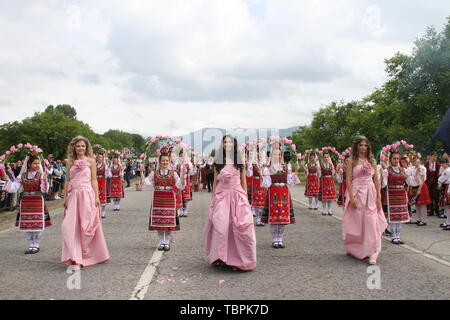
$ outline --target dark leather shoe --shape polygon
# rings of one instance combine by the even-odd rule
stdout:
[[[273,248],[279,248],[279,244],[277,242],[273,242],[272,244]]]

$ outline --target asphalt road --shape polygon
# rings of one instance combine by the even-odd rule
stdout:
[[[35,255],[25,255],[26,244],[25,235],[11,228],[0,233],[0,299],[53,299],[57,300],[129,299],[172,300],[223,299],[251,300],[282,299],[431,299],[450,299],[450,232],[441,231],[437,225],[443,221],[432,217],[427,227],[405,226],[403,236],[407,246],[397,246],[383,240],[383,249],[376,269],[370,269],[367,260],[361,261],[345,255],[342,240],[340,216],[343,210],[335,207],[336,217],[323,216],[317,211],[310,211],[299,202],[295,202],[297,224],[288,226],[285,238],[286,249],[272,249],[269,226],[256,228],[258,265],[256,270],[248,272],[234,271],[228,268],[210,266],[206,259],[203,241],[203,233],[210,197],[206,191],[194,192],[194,199],[190,206],[189,218],[181,218],[181,230],[175,233],[171,251],[163,253],[156,251],[158,242],[156,232],[147,231],[151,191],[150,187],[141,192],[128,189],[119,214],[112,212],[112,207],[108,208],[108,217],[102,221],[106,239],[112,259],[106,263],[84,268],[77,274],[67,273],[67,267],[60,263],[62,240],[61,232],[62,212],[60,208],[51,212],[55,225],[46,230],[41,245],[41,251]],[[304,201],[302,187],[293,187],[291,191],[294,199]]]

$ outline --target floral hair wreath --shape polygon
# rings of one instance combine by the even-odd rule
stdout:
[[[16,146],[11,146],[8,151],[7,151],[2,155],[0,157],[0,168],[3,169],[5,164],[3,163],[10,159],[7,159],[16,153],[25,151],[26,155],[29,156],[35,156],[44,161],[45,165],[48,165],[48,161],[47,159],[43,159],[43,154],[42,156],[43,151],[40,147],[27,143],[25,144],[21,143]]]
[[[421,153],[416,152],[414,149],[414,145],[410,144],[408,144],[405,140],[401,140],[394,143],[390,145],[387,145],[381,149],[380,159],[383,163],[384,162],[388,161],[390,153],[395,152],[393,151],[398,152],[402,155],[404,155],[406,151],[412,156],[412,157],[421,159],[422,157]]]

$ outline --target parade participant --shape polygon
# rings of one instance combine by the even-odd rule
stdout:
[[[440,165],[438,182],[439,198],[439,214],[440,212],[439,218],[444,219],[447,217],[445,207],[445,200],[446,190],[447,184],[439,184],[439,182],[445,171],[448,166],[448,161],[449,161],[448,157],[445,153],[439,161],[439,165]]]
[[[201,179],[202,189],[205,190],[207,189],[207,185],[206,174],[207,174],[206,169],[206,160],[203,160],[203,162],[201,166],[200,165],[201,171]]]
[[[251,207],[246,194],[247,189],[244,168],[238,149],[237,139],[229,135],[225,135],[217,153],[214,165],[214,174],[213,191],[211,203],[209,207],[208,218],[205,229],[204,235],[206,251],[209,263],[217,266],[225,265],[242,270],[252,270],[256,268],[256,237]]]
[[[196,172],[191,175],[191,187],[192,185],[191,191],[196,192],[200,191],[199,190],[199,186],[200,174],[199,166],[194,156],[192,156],[191,161],[191,162]]]
[[[382,234],[387,227],[387,223],[382,208],[380,188],[380,183],[376,168],[376,164],[370,144],[367,138],[363,137],[359,137],[353,142],[351,153],[351,157],[348,161],[346,176],[347,178],[347,186],[346,201],[343,219],[343,235],[344,245],[348,254],[360,259],[369,258],[369,264],[373,265],[377,263],[377,259],[381,251],[382,246],[381,241]]]
[[[283,157],[283,153],[279,144],[273,146],[268,166],[263,172],[264,178],[261,186],[268,189],[264,211],[261,221],[264,223],[269,223],[272,236],[272,248],[285,248],[284,237],[286,225],[295,224],[295,217],[291,194],[288,185],[293,185],[301,183],[298,177],[299,165],[296,166],[295,174],[293,174],[290,164],[284,164]]]
[[[176,150],[177,149],[174,145],[174,147],[168,149],[170,157],[169,169],[175,171],[180,177],[181,173],[180,171],[181,167],[182,166],[178,166],[179,159],[178,158]],[[181,216],[181,211],[183,207],[183,197],[182,190],[181,190],[175,186],[173,190],[176,196],[176,204],[177,216]],[[154,171],[153,169],[152,172]]]
[[[419,158],[412,160],[413,166],[412,170],[408,171],[408,176],[407,180],[408,188],[408,194],[410,203],[416,205],[416,211],[418,215],[417,226],[423,226],[427,225],[426,221],[427,211],[427,205],[432,202],[429,193],[427,185],[425,182],[427,173],[426,168],[422,166]]]
[[[106,164],[104,154],[103,152],[99,152],[96,158],[97,178],[99,193],[99,197],[101,205],[101,216],[102,218],[106,218],[106,208],[108,203],[110,203],[110,199],[107,198],[107,177],[108,167]]]
[[[159,157],[158,168],[152,172],[145,178],[143,170],[141,170],[141,185],[153,185],[154,188],[150,213],[149,228],[150,231],[158,231],[159,239],[159,243],[158,250],[163,251],[169,251],[172,238],[171,232],[180,230],[180,224],[177,212],[177,190],[181,190],[185,189],[186,177],[186,170],[185,166],[180,166],[180,177],[175,170],[170,168],[170,149],[163,148]]]
[[[213,157],[209,157],[205,168],[207,185],[208,191],[208,193],[211,193],[214,179],[214,159]]]
[[[426,179],[425,183],[427,187],[431,199],[431,203],[427,207],[429,217],[434,215],[439,216],[439,207],[438,203],[439,201],[439,197],[437,187],[437,183],[439,172],[439,165],[437,162],[437,153],[433,151],[430,154],[430,160],[425,162],[423,166],[426,168]]]
[[[252,200],[251,205],[253,214],[256,218],[256,226],[263,226],[265,225],[261,220],[265,205],[266,201],[267,193],[267,188],[261,187],[261,181],[263,178],[263,171],[266,166],[266,161],[265,152],[263,148],[257,147],[257,158],[254,164],[248,166],[247,177],[252,177],[252,194],[251,198]]]
[[[185,158],[183,149],[181,150],[179,154],[180,160],[178,166],[178,172],[182,172],[181,171],[184,166],[186,172],[185,179],[185,187],[182,191],[182,207],[180,210],[180,217],[188,217],[188,206],[192,199],[191,183],[190,185],[191,178],[189,177],[194,173],[193,169],[189,160],[189,158]]]
[[[88,139],[78,136],[73,139],[69,144],[67,153],[68,157],[67,184],[64,197],[64,217],[61,228],[63,237],[63,243],[61,259],[62,263],[69,265],[75,265],[75,270],[79,270],[81,266],[88,266],[107,261],[110,257],[105,240],[99,213],[100,200],[98,190],[98,184],[96,174],[97,170],[91,145]]]
[[[339,184],[338,202],[337,200],[337,202],[339,207],[344,207],[345,202],[346,198],[345,195],[347,187],[346,183],[346,179],[347,161],[350,157],[349,154],[346,154],[343,160],[343,163],[338,165],[337,168],[336,174],[336,178]]]
[[[321,167],[320,186],[320,190],[319,199],[322,203],[323,208],[322,215],[333,215],[331,208],[331,203],[337,199],[336,194],[336,190],[334,182],[335,169],[328,150],[324,150],[323,154]]]
[[[407,176],[404,168],[400,167],[400,153],[395,150],[390,153],[389,160],[390,165],[383,171],[382,182],[382,187],[386,187],[386,196],[383,200],[386,207],[385,215],[388,223],[391,235],[391,242],[394,244],[403,244],[400,238],[401,224],[409,221],[410,219],[408,208],[408,197],[405,188],[405,183]]]
[[[445,230],[450,230],[450,174],[449,159],[444,157],[440,160],[441,168],[443,169],[441,175],[438,180],[438,185],[441,190],[443,194],[442,199],[442,204],[444,208],[444,214],[446,217],[446,222],[440,226]]]
[[[304,167],[305,174],[307,178],[305,190],[305,194],[309,200],[309,210],[318,210],[319,203],[318,205],[320,190],[320,185],[321,167],[316,155],[314,152],[309,154],[307,166],[303,161],[302,164]]]
[[[113,155],[112,165],[108,169],[108,175],[110,178],[109,197],[113,200],[114,206],[113,211],[120,211],[120,202],[123,197],[124,199],[124,192],[123,179],[124,171],[122,166],[120,162],[119,155]]]
[[[17,193],[21,186],[23,189],[23,193],[20,201],[19,210],[16,220],[16,226],[20,232],[26,232],[28,244],[28,249],[24,254],[34,254],[40,251],[40,242],[44,231],[46,227],[52,226],[52,222],[45,202],[43,194],[48,193],[49,187],[46,173],[44,173],[43,168],[37,154],[30,154],[26,156],[25,161],[17,178],[13,181],[7,178],[6,174],[3,175],[2,179],[7,181],[3,189],[10,193]]]

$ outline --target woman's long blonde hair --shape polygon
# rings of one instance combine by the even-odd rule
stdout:
[[[76,149],[75,147],[78,142],[83,141],[85,142],[86,146],[86,151],[85,156],[89,158],[93,157],[93,150],[90,141],[86,138],[82,136],[78,136],[74,138],[73,138],[71,142],[69,143],[67,151],[68,163],[73,163],[77,158]]]
[[[374,158],[373,150],[369,141],[366,137],[362,136],[358,136],[353,143],[351,151],[352,167],[356,166],[358,160],[359,148],[359,144],[364,141],[366,142],[368,146],[367,155],[367,159],[372,165],[376,165],[375,156]]]

